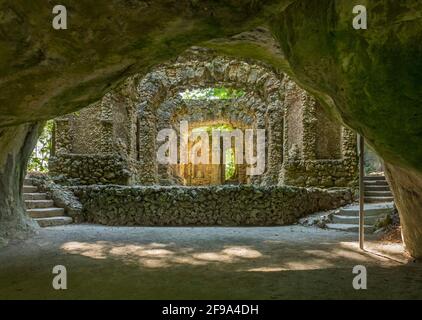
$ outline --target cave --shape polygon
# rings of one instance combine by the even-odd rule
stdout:
[[[170,243],[179,236],[174,230],[161,234],[165,246],[156,238],[147,243],[137,242],[134,230],[126,229],[135,246],[122,243],[118,246],[106,241],[90,242],[90,226],[133,228],[161,227],[234,227],[269,227],[283,228],[294,225],[304,218],[321,211],[338,210],[358,200],[359,172],[357,136],[363,137],[369,149],[377,155],[385,177],[361,177],[372,188],[365,197],[388,199],[400,220],[401,257],[415,262],[422,258],[422,183],[421,150],[422,56],[421,4],[417,1],[373,1],[365,4],[369,19],[366,29],[353,29],[353,3],[312,0],[230,1],[216,3],[212,1],[160,1],[115,1],[93,8],[89,1],[74,3],[67,8],[68,30],[55,30],[49,22],[54,18],[50,4],[29,5],[20,0],[1,4],[1,33],[0,107],[0,256],[5,262],[2,273],[13,276],[13,260],[8,256],[14,247],[59,236],[61,231],[81,225],[84,234],[72,241],[64,241],[58,250],[94,260],[142,258],[144,268],[166,268],[170,265],[185,264],[199,267],[216,260],[222,263],[265,257],[272,244],[283,239],[267,239],[268,247],[256,245],[256,249],[227,242],[226,246],[200,249],[181,245],[176,250]],[[156,138],[161,130],[170,129],[179,135],[182,122],[188,123],[187,135],[207,135],[210,145],[223,145],[223,138],[217,142],[212,131],[231,132],[264,129],[266,139],[263,150],[265,168],[261,175],[248,175],[251,164],[237,163],[246,149],[235,143],[219,154],[220,164],[193,163],[189,158],[196,143],[186,144],[188,157],[183,156],[181,140],[177,139],[176,164],[159,163],[156,156],[160,146]],[[51,129],[51,154],[48,161],[48,174],[28,174],[28,162],[46,127]],[[354,232],[332,242],[332,261],[344,254],[350,263],[359,261],[350,252],[359,253]],[[54,215],[40,223],[36,204],[53,206],[64,225],[53,226]],[[246,266],[254,272],[279,271],[295,264],[292,252],[284,265]],[[301,243],[303,262],[322,248],[302,249],[317,244],[308,237],[308,244]],[[314,237],[320,245],[332,233],[324,230]],[[193,233],[206,244],[208,229],[202,234],[194,228]],[[200,150],[198,157],[212,158],[212,152]],[[35,190],[50,197],[36,200]],[[330,262],[325,261],[324,272],[329,273]],[[186,297],[196,297],[188,287]],[[393,276],[400,279],[401,266]],[[382,295],[380,285],[373,296]],[[181,234],[186,243],[195,241]],[[41,261],[28,249],[29,256]],[[241,291],[237,297],[250,297]],[[78,268],[80,260],[71,262]],[[415,278],[421,274],[416,267]]]

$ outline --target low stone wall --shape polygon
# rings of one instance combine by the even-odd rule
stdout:
[[[278,186],[262,187],[247,185],[231,186],[192,187],[154,186],[126,187],[122,186],[81,186],[72,188],[83,205],[84,219],[89,222],[111,225],[177,226],[192,225],[204,226],[208,225],[233,226],[264,226],[293,224],[304,215],[323,210],[333,209],[352,201],[352,195],[350,189],[334,189],[330,190],[298,188],[294,187]]]

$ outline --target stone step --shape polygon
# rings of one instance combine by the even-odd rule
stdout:
[[[388,185],[387,186],[375,185],[365,185],[365,191],[390,191],[390,189]]]
[[[58,217],[53,217],[39,218],[35,219],[39,225],[40,227],[44,227],[57,226],[70,224],[74,221],[73,220],[71,217],[63,216],[56,216]]]
[[[31,186],[33,186],[33,179],[29,178],[25,178],[24,181],[24,185]]]
[[[27,212],[30,217],[35,218],[45,218],[50,217],[63,216],[64,214],[64,209],[62,208],[39,208],[37,209],[27,209]]]
[[[391,196],[387,197],[365,197],[365,202],[368,203],[381,203],[390,202],[394,201],[394,198]]]
[[[29,185],[24,185],[23,188],[23,193],[36,193],[38,191],[38,187]]]
[[[385,176],[366,176],[365,175],[364,180],[369,181],[377,181],[381,180],[382,181],[386,181],[386,180]]]
[[[357,233],[359,230],[359,225],[357,224],[341,224],[333,223],[331,224],[326,224],[327,229],[329,229],[347,232],[352,232]],[[365,233],[373,233],[374,231],[374,227],[369,225],[365,225]]]
[[[52,200],[26,200],[25,203],[27,209],[46,208],[50,208],[54,207],[54,201]]]
[[[393,202],[389,202],[387,203],[365,204],[364,208],[365,210],[365,216],[377,216],[385,214],[389,214],[393,211],[394,207],[394,203]],[[347,216],[358,216],[359,214],[359,205],[353,205],[355,206],[350,206],[342,208],[340,208],[338,215]]]
[[[24,200],[46,200],[47,198],[47,194],[45,193],[24,193],[23,196]]]
[[[393,197],[392,193],[389,191],[366,191],[365,189],[365,197]]]
[[[387,181],[383,180],[375,180],[371,181],[364,181],[364,185],[367,186],[372,186],[376,185],[385,186],[389,186]]]
[[[339,224],[359,224],[359,216],[351,216],[333,215],[332,219],[332,223]],[[373,225],[380,219],[386,218],[386,214],[381,214],[383,215],[375,216],[365,216],[365,224],[368,225]]]

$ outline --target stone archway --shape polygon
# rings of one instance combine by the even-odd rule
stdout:
[[[176,63],[170,63],[157,68],[143,78],[136,88],[140,102],[138,108],[140,122],[139,141],[139,146],[142,151],[141,170],[145,174],[141,183],[157,183],[156,149],[155,138],[159,129],[169,125],[168,119],[172,113],[176,112],[178,106],[185,105],[177,95],[182,90],[188,88],[205,88],[215,86],[222,86],[241,89],[247,92],[245,96],[230,102],[232,106],[228,110],[231,115],[226,117],[235,119],[236,110],[241,114],[248,114],[256,119],[254,128],[265,128],[268,132],[268,150],[271,154],[271,166],[267,166],[265,177],[273,177],[271,183],[276,184],[282,161],[282,143],[283,127],[282,122],[269,119],[283,119],[283,93],[278,90],[284,75],[276,72],[270,67],[254,62],[206,54],[201,50],[198,55],[194,49],[178,59]],[[214,117],[219,117],[217,112]]]

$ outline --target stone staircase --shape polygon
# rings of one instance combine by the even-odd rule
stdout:
[[[48,198],[47,194],[39,192],[38,187],[33,185],[33,180],[27,177],[24,181],[23,191],[23,195],[26,207],[27,212],[30,217],[34,218],[41,227],[45,227],[63,225],[69,224],[73,222],[72,218],[65,215],[64,209],[60,208],[54,207],[54,201]]]
[[[375,231],[375,224],[379,221],[384,219],[394,211],[394,199],[387,182],[384,176],[366,176],[364,179],[364,195],[365,203],[364,207],[365,213],[365,232],[368,233]],[[326,227],[330,229],[353,232],[358,232],[359,228],[359,205],[354,205],[342,208],[329,216],[330,223],[326,223]]]
[[[390,202],[394,201],[394,199],[387,182],[384,176],[367,176],[364,178],[365,198],[365,203],[381,203]]]

